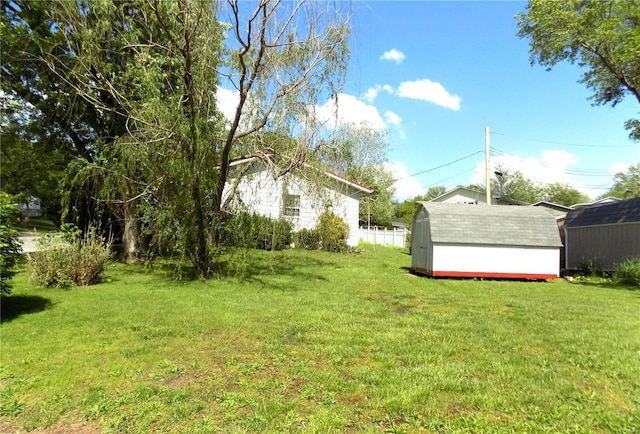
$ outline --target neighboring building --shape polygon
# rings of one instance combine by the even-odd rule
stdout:
[[[429,201],[429,202],[442,203],[469,204],[486,204],[486,192],[460,186],[458,186]],[[528,203],[523,202],[507,198],[503,198],[494,195],[492,198],[492,205],[528,205]]]
[[[28,197],[26,201],[18,203],[18,209],[23,217],[38,217],[42,216],[42,212],[40,199],[33,197]]]
[[[408,226],[407,224],[402,222],[393,221],[391,222],[392,228],[398,229],[407,230],[408,230]]]
[[[564,226],[566,267],[573,270],[580,269],[585,263],[589,263],[603,270],[610,271],[614,269],[615,265],[635,257],[640,257],[640,198],[626,200],[608,201],[598,204],[582,206],[567,213]]]
[[[364,195],[372,193],[372,189],[330,172],[317,169],[308,165],[280,177],[274,177],[264,164],[253,157],[233,162],[229,180],[222,197],[228,197],[230,189],[236,184],[234,176],[240,169],[244,173],[236,187],[233,203],[234,209],[243,209],[276,219],[281,218],[291,222],[295,231],[314,228],[317,224],[320,214],[326,210],[331,211],[346,221],[350,229],[349,245],[357,245],[359,241],[359,199]]]
[[[612,197],[608,196],[610,197],[604,197],[592,202],[574,204],[571,208],[578,208],[586,206],[590,206],[595,205],[613,203],[618,202],[624,200],[616,197]]]
[[[419,208],[413,220],[411,245],[412,257],[412,269],[419,273],[437,277],[519,278],[530,279],[546,279],[559,277],[559,251],[561,244],[555,218],[544,210],[536,207],[506,206],[466,206],[458,204],[423,202],[418,202]]]
[[[567,212],[574,208],[546,201],[540,201],[530,205],[535,207],[539,207],[545,210],[555,216],[561,216],[566,215]]]

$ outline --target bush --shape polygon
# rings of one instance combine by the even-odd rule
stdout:
[[[17,205],[9,194],[0,191],[0,293],[10,294],[11,290],[11,285],[9,281],[15,273],[12,268],[16,263],[22,252],[22,248],[18,237],[19,233],[15,227],[20,215]]]
[[[345,251],[347,246],[346,242],[348,238],[350,229],[347,223],[341,218],[332,212],[330,211],[325,211],[320,215],[318,224],[316,228],[320,242],[320,246],[323,250],[330,251]]]
[[[46,288],[55,287],[64,288],[76,285],[81,286],[90,285],[98,282],[111,255],[110,250],[110,243],[105,242],[103,238],[98,235],[95,229],[91,228],[83,238],[80,231],[72,225],[63,225],[61,233],[53,233],[47,234],[40,238],[40,250],[27,256],[27,260],[32,280],[37,284]]]
[[[616,266],[613,275],[613,279],[616,283],[629,285],[640,286],[640,256],[639,258],[630,259]]]
[[[319,235],[317,230],[313,229],[308,229],[304,228],[294,234],[294,244],[296,248],[310,250],[315,250],[319,249],[320,244],[320,240]]]
[[[599,264],[591,260],[580,262],[579,266],[580,274],[586,277],[605,277],[606,273]]]
[[[292,242],[292,224],[282,219],[273,219],[269,217],[246,212],[241,212],[232,216],[224,222],[221,232],[221,241],[224,245],[236,247],[240,247],[265,250],[283,250],[290,246]]]

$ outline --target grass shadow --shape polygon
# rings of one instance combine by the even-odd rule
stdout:
[[[306,254],[292,254],[288,251],[279,251],[275,252],[249,249],[234,249],[214,258],[211,270],[211,279],[224,279],[231,278],[250,283],[257,283],[264,287],[270,287],[281,290],[296,290],[290,287],[286,288],[269,282],[268,276],[287,276],[305,280],[328,280],[321,270],[325,267],[337,266],[337,262],[329,260],[314,252],[306,252]],[[158,270],[167,279],[186,282],[194,281],[200,279],[190,262],[178,258],[165,258],[150,262],[148,270]]]
[[[336,262],[319,257],[320,255],[312,256],[312,253],[296,255],[283,252],[250,251],[233,255],[217,260],[214,267],[213,275],[220,278],[233,277],[245,282],[255,282],[263,286],[281,290],[286,290],[281,286],[270,283],[263,277],[272,276],[289,276],[304,280],[328,280],[322,271],[324,267],[336,266]],[[289,286],[288,290],[296,289]]]
[[[17,318],[22,315],[40,312],[46,310],[52,306],[51,300],[43,297],[31,295],[3,295],[0,296],[0,322],[5,323]]]
[[[610,280],[602,279],[579,279],[570,283],[574,284],[591,287],[606,289],[610,289],[626,291],[635,292],[640,296],[640,286],[629,284],[618,283]]]

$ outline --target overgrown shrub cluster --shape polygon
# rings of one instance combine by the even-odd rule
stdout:
[[[64,288],[76,285],[81,286],[90,285],[98,282],[111,256],[110,245],[92,228],[83,237],[80,230],[71,225],[64,225],[60,233],[47,234],[40,238],[40,250],[26,256],[32,280],[39,285],[46,288],[55,287]]]
[[[349,235],[349,225],[341,218],[328,210],[320,215],[317,226],[313,229],[303,229],[293,234],[293,224],[283,219],[275,219],[257,214],[246,212],[240,212],[228,218],[222,226],[220,233],[220,242],[225,246],[267,250],[284,250],[293,244],[297,248],[311,250],[344,251],[348,248],[346,243]]]
[[[289,247],[292,242],[292,236],[293,224],[282,219],[273,219],[269,217],[247,212],[241,212],[232,216],[224,222],[221,231],[221,241],[224,245],[237,247],[267,250],[282,250]]]
[[[331,211],[325,211],[320,215],[317,227],[320,240],[320,245],[323,250],[330,251],[344,251],[347,245],[347,240],[349,236],[350,229],[347,223],[341,218]]]
[[[316,229],[308,229],[304,228],[294,234],[294,244],[296,248],[308,250],[318,250],[320,246],[320,235]]]
[[[15,227],[20,215],[17,205],[9,194],[0,191],[0,293],[5,293],[7,294],[11,292],[11,287],[10,280],[15,273],[13,268],[22,252],[21,244],[18,238],[19,233]]]
[[[325,211],[320,215],[317,226],[313,229],[303,229],[296,233],[294,237],[295,246],[302,249],[313,250],[319,249],[336,252],[343,252],[348,250],[347,241],[350,230],[348,224],[341,218],[331,211]]]
[[[637,286],[640,286],[640,257],[636,258],[630,259],[616,266],[612,277],[615,282],[621,284]]]

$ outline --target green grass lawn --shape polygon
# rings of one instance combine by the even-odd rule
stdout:
[[[71,432],[471,432],[638,432],[640,425],[640,291],[611,286],[568,283],[562,280],[548,283],[430,279],[409,275],[410,257],[403,250],[370,247],[360,256],[298,251],[240,254],[227,263],[227,276],[207,281],[174,281],[163,270],[117,264],[109,266],[104,284],[58,291],[33,288],[24,271],[15,276],[13,295],[2,298],[0,397],[0,432],[67,429]]]

